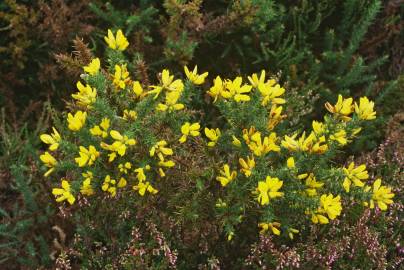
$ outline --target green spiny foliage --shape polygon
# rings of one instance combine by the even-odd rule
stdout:
[[[44,111],[40,117],[36,127],[35,132],[28,132],[28,128],[26,124],[15,129],[6,122],[4,109],[2,115],[2,123],[0,131],[1,142],[0,147],[1,158],[0,161],[1,174],[3,175],[2,182],[1,206],[0,210],[1,214],[1,226],[0,230],[1,240],[1,248],[0,257],[1,265],[9,265],[9,269],[19,269],[18,265],[28,267],[41,265],[46,266],[51,265],[50,251],[51,249],[50,242],[51,238],[50,229],[50,219],[54,212],[54,205],[47,203],[48,199],[46,193],[49,192],[46,185],[38,182],[39,176],[37,172],[37,150],[39,146],[38,134],[42,131],[49,117],[44,107]]]

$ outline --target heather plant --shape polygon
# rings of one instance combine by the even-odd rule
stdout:
[[[276,76],[271,76],[265,71],[245,77],[240,76],[230,79],[214,76],[213,83],[209,85],[209,73],[184,66],[185,76],[174,75],[167,68],[157,75],[158,82],[147,87],[143,82],[133,79],[135,65],[127,60],[125,55],[129,42],[121,30],[109,31],[103,39],[108,47],[105,58],[94,58],[84,67],[71,101],[67,105],[69,112],[54,122],[51,132],[39,136],[48,148],[39,156],[45,168],[44,175],[53,185],[52,193],[66,219],[73,219],[77,225],[73,246],[80,250],[70,254],[88,268],[123,265],[125,256],[114,256],[128,252],[128,234],[150,234],[152,238],[146,246],[157,244],[155,258],[149,256],[132,263],[144,263],[150,267],[188,267],[200,264],[194,249],[199,248],[206,260],[214,261],[212,247],[218,243],[222,246],[251,240],[260,235],[273,235],[277,241],[290,241],[304,236],[310,226],[327,226],[339,219],[347,205],[355,204],[360,212],[367,208],[385,211],[393,202],[394,192],[380,177],[370,178],[365,164],[351,163],[341,167],[334,163],[340,152],[361,134],[364,123],[376,119],[373,102],[366,97],[355,100],[339,95],[337,102],[324,104],[328,114],[321,120],[313,121],[310,129],[300,129],[298,125],[288,123],[293,116],[288,103],[288,89],[281,86]],[[95,248],[83,248],[89,240],[99,242]],[[199,240],[192,239],[192,231],[201,233]],[[232,255],[217,252],[227,260]],[[299,258],[296,254],[296,260],[284,263],[298,264]],[[166,228],[160,233],[155,226]],[[235,265],[225,260],[224,265]]]

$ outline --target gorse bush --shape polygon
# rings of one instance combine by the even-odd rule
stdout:
[[[115,33],[108,29],[108,34],[104,39],[108,46],[105,59],[94,58],[89,65],[85,66],[72,101],[66,105],[71,110],[64,119],[56,119],[51,134],[43,134],[40,139],[50,147],[39,157],[47,169],[45,176],[52,180],[54,199],[66,206],[79,204],[80,209],[104,200],[112,205],[121,200],[136,201],[137,208],[146,209],[152,204],[157,204],[153,211],[164,212],[167,217],[174,217],[181,213],[196,221],[206,214],[203,209],[209,209],[212,221],[219,226],[228,241],[245,236],[237,231],[244,223],[253,224],[263,234],[270,234],[293,239],[311,223],[326,224],[340,216],[347,204],[356,203],[360,208],[371,207],[386,210],[394,195],[381,179],[370,179],[365,164],[350,163],[347,167],[338,167],[334,163],[342,149],[360,135],[363,124],[376,118],[373,102],[362,96],[358,101],[340,96],[335,104],[325,103],[328,113],[322,121],[313,121],[311,130],[296,130],[289,122],[294,112],[288,112],[288,91],[279,84],[276,77],[268,77],[265,71],[244,78],[239,76],[231,80],[217,76],[209,88],[207,83],[208,73],[184,67],[186,79],[182,80],[165,68],[158,76],[158,83],[148,86],[131,78],[135,68],[125,59],[125,49],[130,44],[120,29]]]
[[[67,269],[295,269],[398,269],[404,260],[403,236],[403,192],[402,101],[402,41],[400,1],[360,0],[334,1],[289,1],[257,0],[205,1],[201,0],[121,1],[26,1],[6,0],[0,2],[0,94],[1,113],[0,138],[0,269],[46,268]]]

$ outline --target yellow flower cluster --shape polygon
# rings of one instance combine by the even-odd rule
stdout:
[[[305,180],[306,190],[305,190],[307,195],[312,197],[317,195],[317,190],[323,186],[325,184],[322,182],[318,182],[316,179],[315,175],[313,173],[307,174],[309,173],[304,173],[306,174],[302,174],[298,175],[298,179]]]
[[[204,131],[206,136],[210,141],[207,145],[210,147],[214,147],[218,141],[221,135],[221,132],[219,128],[213,129],[214,128],[210,129],[205,127]]]
[[[373,183],[373,187],[366,185],[369,175],[364,164],[357,166],[352,162],[345,168],[317,168],[317,159],[320,166],[326,162],[327,155],[321,155],[348,144],[360,131],[360,121],[375,119],[374,103],[362,96],[357,104],[352,98],[344,98],[340,95],[335,105],[326,102],[325,108],[333,115],[325,116],[323,121],[313,121],[309,131],[285,132],[281,130],[284,125],[279,125],[286,117],[283,112],[285,89],[273,78],[267,78],[265,71],[250,76],[245,81],[240,75],[233,79],[223,79],[218,75],[206,92],[211,98],[221,115],[218,122],[223,124],[212,128],[204,127],[204,117],[197,119],[198,112],[189,107],[194,96],[190,91],[206,86],[207,72],[199,74],[197,65],[191,72],[185,65],[185,80],[178,79],[167,69],[163,69],[156,84],[148,86],[132,79],[129,72],[134,68],[121,58],[129,43],[120,29],[115,34],[110,30],[104,39],[115,58],[110,67],[102,69],[100,58],[95,58],[83,68],[83,80],[76,83],[78,91],[71,95],[74,102],[64,124],[52,128],[52,133],[39,136],[49,149],[39,156],[47,170],[45,176],[61,174],[60,183],[52,192],[58,202],[67,201],[70,205],[83,196],[103,196],[120,198],[129,191],[143,196],[166,192],[158,180],[167,177],[167,181],[175,180],[177,175],[184,176],[183,164],[194,158],[193,149],[204,152],[196,156],[209,168],[201,174],[217,186],[223,186],[216,207],[226,212],[225,219],[233,212],[239,211],[233,220],[241,221],[249,207],[256,207],[255,211],[261,214],[258,225],[262,233],[269,232],[277,236],[283,233],[293,239],[299,230],[292,228],[282,216],[289,214],[287,207],[304,215],[315,224],[326,224],[341,215],[343,198],[354,194],[358,190],[367,194],[365,205],[373,209],[376,205],[382,210],[386,210],[394,195],[389,187],[382,185],[379,178]],[[234,239],[234,227],[232,223],[227,233],[228,240]],[[73,166],[72,170],[62,176],[62,171]],[[234,208],[232,200],[239,200]]]
[[[106,138],[108,135],[108,130],[110,126],[110,120],[107,118],[103,118],[100,124],[99,125],[95,125],[94,127],[90,129],[90,133],[95,136],[99,136],[103,138]]]
[[[146,191],[152,194],[156,194],[158,191],[147,181],[146,180],[145,170],[150,170],[150,166],[148,165],[147,165],[143,168],[139,168],[135,169],[135,171],[137,174],[138,184],[134,186],[133,185],[133,189],[138,191],[138,193],[142,196],[144,196]]]
[[[50,151],[54,151],[58,149],[59,145],[60,140],[61,142],[61,137],[58,131],[53,127],[53,132],[51,135],[47,134],[42,134],[40,137],[40,138],[45,144],[49,144],[50,145],[49,148]]]
[[[182,135],[180,139],[179,140],[180,143],[185,143],[187,139],[188,136],[191,136],[196,137],[200,135],[200,125],[199,123],[195,123],[191,124],[188,122],[186,122],[183,126],[182,124],[181,131]]]
[[[357,187],[364,187],[365,183],[361,181],[368,179],[369,177],[368,173],[366,169],[366,165],[363,164],[355,168],[355,165],[353,161],[348,167],[349,168],[343,168],[344,173],[346,176],[343,183],[343,186],[346,192],[349,192],[352,183]]]
[[[108,36],[103,38],[111,49],[116,50],[123,51],[128,47],[129,43],[127,39],[124,35],[121,29],[118,30],[116,34],[116,36],[115,37],[110,29],[108,29]]]
[[[243,83],[242,77],[237,77],[233,80],[223,79],[219,76],[214,79],[213,85],[206,93],[213,98],[213,103],[220,102],[232,102],[239,103],[251,102],[254,88],[260,95],[260,104],[264,107],[270,106],[268,111],[267,130],[263,131],[256,130],[254,126],[242,130],[241,141],[236,135],[232,135],[232,144],[239,148],[246,146],[253,156],[245,158],[239,157],[240,171],[247,179],[252,177],[256,163],[254,156],[258,158],[265,157],[269,152],[279,153],[282,147],[291,152],[306,152],[310,154],[323,154],[335,146],[343,146],[349,143],[351,139],[360,132],[360,128],[348,128],[347,123],[353,119],[358,121],[375,119],[376,114],[373,110],[374,104],[365,97],[360,98],[359,103],[354,103],[352,98],[345,99],[339,95],[336,105],[326,104],[327,110],[333,114],[335,120],[325,117],[324,122],[312,121],[312,129],[309,133],[303,132],[299,137],[297,133],[290,135],[285,135],[281,141],[273,130],[285,117],[282,113],[285,101],[283,97],[285,90],[273,79],[266,79],[265,70],[260,75],[254,74],[248,78],[250,84]],[[325,181],[318,181],[313,172],[296,174],[297,170],[294,157],[288,157],[286,166],[293,171],[294,177],[303,181],[304,189],[303,195],[319,201],[319,206],[315,211],[311,211],[311,222],[325,224],[339,216],[342,210],[340,194],[335,197],[331,194],[321,194],[321,190],[325,187]],[[283,197],[285,193],[280,191],[284,182],[275,177],[268,176],[264,181],[258,181],[257,186],[254,193],[259,194],[257,198],[260,205],[269,205],[271,200]],[[363,181],[368,178],[364,165],[354,168],[353,162],[349,167],[343,170],[346,176],[341,186],[348,192],[352,182],[355,186],[364,187]],[[223,187],[234,181],[237,176],[237,172],[230,169],[230,164],[225,164],[216,179],[220,182]],[[210,140],[208,147],[216,146],[219,139],[222,135],[222,130],[205,128],[205,134]],[[281,223],[277,222],[264,222],[259,224],[263,232],[269,230],[279,236]],[[391,195],[387,195],[388,198],[378,195],[372,195],[371,206],[375,200],[381,203],[384,209],[383,201],[389,203]],[[290,238],[293,238],[293,234],[299,231],[288,228],[287,232]]]
[[[229,166],[230,165],[226,164],[223,166],[223,170],[220,170],[220,175],[216,177],[217,181],[219,181],[224,188],[227,185],[236,178],[237,174],[237,172],[235,171],[231,171]]]
[[[93,106],[97,101],[97,90],[87,81],[83,83],[79,81],[76,85],[79,92],[71,94],[76,106],[82,109],[67,114],[67,128],[71,131],[76,133],[78,138],[85,134],[93,136],[92,142],[98,142],[101,149],[97,149],[97,144],[79,145],[78,157],[73,158],[78,168],[86,169],[82,174],[80,193],[85,196],[95,195],[94,185],[98,182],[93,178],[101,178],[96,168],[105,165],[105,153],[109,162],[113,162],[118,157],[124,157],[128,151],[129,147],[136,145],[137,141],[120,131],[111,128],[117,120],[111,121],[110,117],[104,117],[96,124],[91,120],[92,127],[87,129],[88,116],[96,116],[98,112],[91,113]],[[145,170],[151,170],[150,166],[133,169],[130,162],[116,164],[116,170],[118,174],[115,178],[108,174],[103,176],[104,180],[99,188],[103,191],[107,192],[112,196],[116,196],[117,190],[126,186],[128,182],[124,176],[136,179],[137,183],[133,185],[133,189],[143,196],[146,190],[152,194],[156,194],[157,190],[146,180]],[[140,99],[145,96],[141,84],[137,81],[132,82],[125,64],[115,64],[114,73],[110,74],[111,84],[115,91],[126,90],[127,86],[132,86],[132,94],[134,99]],[[61,183],[61,188],[54,188],[53,192],[58,202],[67,201],[72,205],[76,200],[77,191],[73,190],[69,180],[62,178]],[[130,45],[120,29],[115,35],[109,30],[105,41],[112,50],[123,51]],[[53,133],[39,136],[43,142],[49,145],[49,151],[58,151],[63,140],[57,129],[53,127]],[[82,70],[87,74],[81,78],[85,79],[100,76],[101,62],[99,58],[94,58]],[[48,152],[41,154],[40,159],[48,169],[44,176],[49,176],[59,164],[55,157]],[[179,79],[172,85],[164,76],[164,86],[172,90],[182,91],[182,83]],[[137,119],[136,111],[124,109],[122,119],[126,121]],[[158,161],[159,166],[168,167],[174,166],[174,162],[163,158]],[[192,77],[198,83],[203,82],[204,78],[198,78],[194,71]],[[163,148],[162,152],[167,154],[165,147],[160,147],[158,153]],[[63,149],[55,156],[59,156],[67,149]],[[160,175],[165,174],[160,167]],[[87,170],[91,167],[96,167],[92,170]]]
[[[328,150],[328,145],[324,143],[326,142],[325,136],[322,136],[318,137],[314,132],[310,133],[310,135],[306,137],[306,135],[304,131],[303,133],[297,140],[297,134],[290,136],[285,135],[284,140],[282,140],[281,144],[282,146],[290,151],[299,151],[313,153],[317,154],[321,154]]]
[[[171,148],[167,147],[168,143],[164,140],[158,142],[149,150],[150,157],[154,157],[156,154],[158,158],[158,165],[161,167],[158,169],[161,177],[165,177],[166,175],[163,169],[163,167],[170,168],[175,166],[175,162],[171,160],[167,160],[166,158],[173,155],[173,151]]]
[[[384,211],[387,210],[388,205],[393,203],[392,197],[393,199],[394,195],[394,192],[393,194],[390,187],[384,186],[381,185],[381,179],[377,179],[373,184],[373,189],[371,190],[371,186],[367,186],[363,189],[367,192],[372,191],[370,202],[369,203],[365,202],[366,207],[368,204],[372,210],[375,206],[375,202],[377,204],[380,209]]]
[[[284,194],[283,192],[279,192],[279,190],[282,186],[284,182],[275,177],[273,178],[269,176],[267,176],[265,181],[259,181],[258,184],[257,190],[259,193],[257,198],[259,203],[262,205],[268,205],[270,200],[278,197],[282,197]]]
[[[68,128],[73,131],[79,131],[84,125],[86,121],[87,116],[87,112],[78,111],[73,115],[70,113],[68,113],[68,117],[67,120],[68,124]]]
[[[79,81],[76,86],[79,91],[78,93],[74,94],[72,94],[72,97],[77,100],[77,104],[86,108],[91,108],[91,106],[96,100],[97,92],[95,88],[93,88],[87,84],[85,86]]]
[[[362,120],[372,120],[376,118],[376,113],[374,110],[374,102],[369,101],[367,97],[361,97],[359,103],[353,103],[353,98],[349,98],[345,99],[339,94],[337,103],[334,106],[329,103],[325,104],[326,109],[336,116],[337,118],[341,118],[342,120],[347,121],[352,120],[350,115],[354,112],[356,113],[358,118]]]
[[[254,157],[247,157],[247,159],[239,158],[239,162],[241,167],[240,171],[245,174],[246,178],[247,177],[251,176],[253,168],[255,167],[255,162]]]
[[[186,77],[194,84],[196,85],[200,85],[204,83],[205,82],[205,78],[208,76],[208,72],[204,72],[204,73],[199,75],[197,72],[198,72],[198,69],[196,65],[191,73],[188,68],[188,67],[185,66],[184,69]]]
[[[54,171],[55,167],[58,163],[56,159],[48,152],[43,153],[45,154],[40,155],[40,159],[45,165],[45,166],[49,168],[47,172],[43,175],[46,177],[48,176]]]
[[[329,220],[333,220],[338,216],[341,214],[342,208],[340,195],[339,195],[335,197],[331,194],[325,195],[327,194],[323,194],[320,198],[320,205],[317,210],[313,213],[312,214],[312,222],[316,224],[316,223],[325,224],[329,223]]]
[[[72,205],[75,201],[76,200],[71,191],[70,185],[68,181],[62,178],[61,185],[62,188],[55,188],[52,190],[52,194],[56,196],[56,201],[59,202],[66,200],[68,201],[68,203]]]
[[[100,154],[93,145],[90,145],[88,149],[82,146],[79,147],[80,151],[79,153],[80,157],[75,158],[75,160],[79,167],[83,167],[87,165],[90,166],[94,164],[94,162]]]
[[[96,59],[92,59],[90,63],[87,66],[83,67],[83,70],[90,75],[94,76],[95,75],[98,73],[101,65],[100,59],[98,58],[94,58]]]
[[[109,158],[109,162],[112,162],[118,156],[116,155],[123,156],[126,154],[127,147],[132,146],[136,144],[136,140],[132,138],[128,138],[126,135],[122,135],[119,131],[113,130],[110,131],[110,135],[115,141],[111,144],[107,144],[103,142],[100,144],[102,148],[111,152],[112,153],[108,154]]]
[[[261,105],[266,106],[269,104],[274,105],[281,104],[285,103],[285,99],[281,98],[285,91],[274,79],[270,79],[265,82],[265,71],[262,71],[260,77],[258,78],[257,74],[254,74],[250,77],[248,77],[250,84],[243,84],[242,77],[237,77],[233,80],[229,80],[227,79],[223,81],[218,75],[214,81],[214,84],[207,93],[214,98],[214,103],[219,99],[217,98],[222,98],[226,100],[233,100],[237,102],[241,102],[250,101],[251,99],[250,95],[253,89],[257,89],[261,96]],[[279,106],[277,112],[279,116],[283,106]],[[272,113],[274,114],[274,110]]]
[[[128,84],[130,81],[129,73],[127,70],[126,65],[115,65],[115,72],[113,76],[113,84],[115,85],[116,89],[116,90],[125,89]]]

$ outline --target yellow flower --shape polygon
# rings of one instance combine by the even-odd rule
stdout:
[[[203,84],[205,80],[205,79],[208,75],[208,72],[206,72],[202,74],[198,75],[197,72],[197,66],[195,66],[192,72],[189,71],[187,67],[188,66],[184,66],[184,69],[186,76],[193,84],[198,85]]]
[[[139,195],[144,196],[146,191],[152,194],[155,194],[159,191],[152,187],[152,185],[148,182],[139,182],[137,185],[133,186],[133,189],[138,191]]]
[[[325,131],[325,124],[314,120],[312,123],[313,130],[316,136],[321,136]]]
[[[261,94],[263,98],[262,101],[262,105],[265,106],[269,103],[276,104],[283,104],[285,103],[285,99],[279,97],[284,94],[285,90],[285,89],[278,84],[277,84],[275,80],[271,79],[272,80],[269,80],[265,83],[259,83],[258,88],[258,89]]]
[[[90,129],[90,133],[95,136],[99,136],[103,138],[106,138],[108,135],[108,130],[110,126],[110,120],[107,118],[103,118],[99,126],[97,125]]]
[[[122,188],[126,186],[127,184],[127,182],[125,178],[123,177],[122,176],[118,182],[117,187]]]
[[[234,236],[234,232],[232,231],[228,233],[227,237],[227,241],[231,241],[232,240]]]
[[[225,164],[223,167],[223,170],[220,170],[220,176],[217,176],[216,179],[218,181],[220,181],[221,185],[224,187],[229,183],[235,179],[237,175],[237,172],[235,171],[230,171],[230,169],[229,165]]]
[[[273,234],[277,235],[279,236],[281,232],[279,229],[281,225],[279,222],[273,222],[269,223],[259,223],[258,226],[259,227],[261,228],[260,234],[261,232],[261,234],[267,232],[265,231],[271,230]]]
[[[330,222],[329,221],[327,217],[321,214],[313,213],[311,218],[312,222],[316,224],[318,223],[322,224],[326,224]]]
[[[346,176],[343,183],[343,186],[346,192],[350,192],[350,187],[352,183],[357,187],[364,187],[365,183],[361,181],[370,178],[366,169],[366,165],[363,164],[355,168],[355,166],[354,162],[351,162],[348,167],[349,168],[343,168],[343,171]]]
[[[86,112],[78,111],[77,111],[74,116],[70,113],[68,113],[68,119],[67,117],[68,124],[68,128],[73,131],[77,131],[81,129],[85,123],[87,114]]]
[[[107,175],[104,180],[102,187],[101,187],[104,192],[109,192],[113,198],[114,197],[116,196],[116,180],[112,179],[111,178],[109,175]]]
[[[137,98],[143,97],[144,92],[142,87],[139,81],[134,81],[132,86],[132,90],[133,92]]]
[[[109,158],[109,162],[112,162],[116,157],[118,153],[120,156],[124,156],[126,152],[127,146],[131,146],[136,144],[136,140],[128,138],[126,135],[121,135],[118,131],[114,130],[111,130],[110,133],[111,137],[115,140],[113,144],[109,145],[103,142],[100,144],[102,148],[112,152],[112,153],[108,154]]]
[[[126,174],[128,173],[128,169],[129,171],[132,167],[131,163],[129,162],[127,162],[123,164],[119,164],[118,167],[119,171]]]
[[[225,89],[221,92],[221,96],[224,98],[229,99],[234,98],[235,102],[249,101],[251,97],[246,94],[252,91],[252,86],[247,84],[242,85],[242,77],[236,77],[233,81],[229,80],[226,80],[225,85]]]
[[[158,142],[151,148],[149,153],[152,158],[156,153],[159,158],[159,160],[164,160],[164,156],[168,156],[173,155],[173,151],[171,148],[165,147],[169,144],[164,140]]]
[[[289,238],[293,240],[294,238],[294,234],[298,234],[299,232],[299,230],[293,228],[289,228],[288,230],[288,234]]]
[[[265,205],[269,204],[269,200],[274,198],[281,197],[282,197],[284,193],[279,191],[283,184],[283,181],[282,181],[277,178],[273,178],[269,176],[267,176],[265,181],[259,181],[258,185],[257,190],[259,193],[258,197],[258,201],[261,205]]]
[[[59,142],[61,141],[61,137],[57,130],[53,127],[52,126],[53,132],[51,135],[46,134],[42,134],[41,133],[40,138],[45,144],[49,144],[50,145],[49,148],[50,151],[55,151],[59,146]]]
[[[121,135],[118,131],[114,130],[111,130],[110,133],[111,137],[116,141],[112,144],[112,149],[116,152],[121,156],[125,155],[125,154],[127,147],[127,146],[131,146],[136,144],[136,140],[132,138],[132,139],[129,138],[125,135]]]
[[[293,157],[289,157],[287,160],[287,167],[290,168],[295,168],[295,162]]]
[[[206,136],[206,137],[210,139],[210,142],[208,144],[209,147],[211,147],[215,146],[218,140],[221,135],[219,128],[213,129],[214,128],[210,129],[205,127],[204,131]]]
[[[259,136],[256,134],[261,134],[257,131],[256,131],[254,126],[251,126],[253,127],[249,127],[251,128],[247,130],[248,129],[243,129],[242,131],[243,135],[242,136],[246,143],[247,144],[249,144],[251,141],[251,139],[254,135]]]
[[[383,211],[387,210],[389,204],[392,204],[393,202],[392,198],[396,195],[395,194],[391,192],[391,188],[386,186],[381,186],[381,179],[377,179],[373,184],[372,197],[370,201],[370,207],[372,210],[377,202],[378,207]],[[370,186],[369,186],[365,188],[366,193],[370,190]]]
[[[130,80],[129,76],[129,72],[127,71],[126,64],[122,65],[115,65],[115,72],[113,78],[113,83],[119,91],[119,89],[125,89],[126,85]]]
[[[94,164],[94,162],[96,159],[100,154],[93,145],[90,145],[88,149],[82,146],[79,147],[80,151],[79,153],[80,157],[75,158],[76,163],[80,166],[78,167],[83,167],[86,165],[90,166]]]
[[[83,67],[84,71],[91,75],[93,75],[97,74],[100,68],[100,59],[98,58],[94,58],[96,59],[92,59],[92,60],[89,64],[89,65]]]
[[[285,115],[282,115],[283,106],[276,107],[278,106],[275,104],[273,104],[270,111],[268,119],[268,123],[267,126],[268,130],[270,130],[274,129],[276,125],[278,125],[280,121],[284,118],[285,118]]]
[[[326,141],[325,136],[317,137],[313,136],[311,140],[308,140],[309,142],[308,147],[308,151],[311,153],[321,154],[327,151],[328,150],[328,146],[326,143]],[[314,135],[313,132],[309,135],[308,139],[312,135]]]
[[[338,117],[345,121],[349,121],[351,119],[349,116],[353,111],[353,104],[352,106],[353,99],[351,98],[344,99],[341,94],[340,96],[339,94],[337,103],[333,106],[328,102],[325,105],[326,109],[330,112],[334,114]]]
[[[316,196],[317,194],[317,189],[321,188],[324,184],[325,183],[319,182],[316,179],[316,178],[313,173],[308,174],[306,173],[304,174],[302,174],[298,175],[298,178],[302,180],[306,179],[305,180],[305,185],[307,186],[306,191],[307,195],[310,196]]]
[[[251,176],[252,172],[252,170],[255,166],[255,162],[254,157],[247,157],[247,160],[242,159],[244,158],[239,158],[239,162],[241,167],[241,172],[245,174],[246,178],[247,177]]]
[[[184,123],[181,128],[181,133],[183,134],[179,140],[180,143],[182,143],[186,142],[188,136],[190,135],[194,137],[199,136],[200,134],[200,125],[199,123],[195,123],[191,124],[188,122]]]
[[[257,89],[259,84],[264,84],[265,82],[265,70],[262,70],[259,79],[256,73],[252,74],[252,77],[248,76],[248,79],[253,87]]]
[[[291,151],[296,151],[300,150],[301,146],[300,144],[299,146],[299,142],[300,141],[296,140],[297,134],[295,134],[291,136],[286,135],[284,136],[284,140],[282,140],[281,145],[285,148]]]
[[[324,193],[320,198],[320,203],[321,211],[323,211],[328,215],[329,219],[333,220],[334,219],[338,216],[339,216],[342,210],[342,207],[339,195],[335,197],[331,194],[326,195]]]
[[[311,132],[307,139],[304,131],[302,135],[299,139],[296,140],[297,134],[292,135],[294,136],[289,136],[285,135],[284,139],[281,143],[282,146],[290,151],[300,151],[320,154],[324,153],[328,148],[327,144],[321,144],[326,142],[325,136],[320,136],[322,137],[317,138],[314,132]]]
[[[163,103],[159,103],[156,108],[159,111],[166,111],[168,110],[170,112],[184,109],[185,108],[184,104],[178,103],[177,102],[181,96],[181,92],[179,91],[171,91],[166,94],[165,100],[165,104]]]
[[[162,177],[165,177],[166,175],[163,169],[161,168],[159,168],[158,171],[159,171],[159,175]]]
[[[94,194],[94,190],[92,189],[91,180],[89,179],[87,179],[83,181],[80,191],[80,193],[86,196],[90,196]]]
[[[133,121],[137,119],[137,115],[136,111],[130,110],[129,111],[125,109],[123,113],[123,119],[128,120],[129,120]]]
[[[123,51],[128,47],[129,43],[125,36],[123,34],[121,29],[118,30],[115,37],[110,29],[108,29],[108,36],[103,38],[111,49],[116,50]]]
[[[169,89],[174,80],[174,76],[172,75],[170,75],[170,73],[168,69],[164,69],[161,74],[161,79],[163,88],[165,88]],[[173,90],[172,88],[171,90]]]
[[[334,220],[337,216],[341,215],[342,207],[339,195],[334,198],[332,194],[323,194],[320,198],[320,205],[316,212],[312,214],[312,222],[316,224],[318,223],[322,224],[326,224],[329,223],[329,219]]]
[[[352,130],[352,136],[356,136],[359,132],[360,134],[360,131],[363,129],[359,127],[360,128],[356,128]]]
[[[362,97],[361,96],[359,106],[355,101],[355,111],[359,118],[359,119],[366,120],[372,120],[376,118],[376,113],[374,110],[374,102],[370,101],[369,101],[367,97]]]
[[[268,136],[264,137],[262,141],[261,132],[256,132],[255,134],[251,136],[251,140],[248,144],[248,146],[253,153],[257,156],[261,156],[266,154],[271,151],[279,152],[280,151],[280,147],[279,146],[275,144],[277,139],[276,134],[277,133],[272,133]]]
[[[174,80],[174,76],[169,74],[169,70],[165,69],[164,69],[161,74],[161,84],[163,85],[153,86],[152,84],[151,88],[154,89],[146,93],[149,94],[155,94],[154,99],[156,99],[162,91],[164,89],[170,92],[173,91],[181,93],[182,92],[184,88],[184,84],[183,83],[180,79]]]
[[[95,88],[91,88],[87,83],[85,87],[79,80],[76,85],[79,92],[76,93],[71,95],[73,98],[77,100],[77,104],[80,106],[87,107],[85,108],[90,108],[92,104],[96,101],[97,92]]]
[[[91,171],[87,171],[86,173],[82,173],[82,176],[86,178],[85,179],[82,184],[80,191],[80,193],[81,193],[86,196],[90,196],[94,194],[94,191],[92,187],[91,182],[93,178],[93,175]]]
[[[139,182],[142,182],[146,180],[146,176],[144,171],[146,170],[150,170],[150,166],[148,165],[144,166],[146,167],[141,167],[134,170],[137,174],[136,178],[137,178]]]
[[[232,144],[237,147],[241,147],[241,142],[238,138],[233,135],[232,137],[233,141],[232,139]]]
[[[171,160],[160,160],[158,164],[159,166],[166,167],[170,168],[175,166],[175,162]]]
[[[215,205],[217,208],[223,208],[227,207],[227,203],[222,201],[222,200],[220,197]]]
[[[61,184],[62,188],[53,188],[52,190],[52,194],[55,195],[56,199],[57,202],[61,202],[65,200],[67,200],[70,205],[71,205],[75,202],[75,198],[71,192],[70,186],[69,182],[63,179]]]
[[[150,150],[150,156],[152,157],[156,155],[156,153],[159,160],[158,165],[163,167],[167,167],[169,168],[175,166],[175,162],[171,160],[165,160],[165,156],[168,156],[173,155],[173,150],[170,148],[166,147],[168,143],[164,140],[157,142]],[[161,177],[165,177],[165,173],[162,168],[159,168],[158,170]]]
[[[43,175],[46,177],[50,175],[54,170],[54,168],[57,164],[58,163],[56,159],[48,152],[46,152],[40,156],[41,161],[45,164],[46,167],[51,168]]]
[[[214,98],[214,101],[212,102],[216,102],[218,98],[224,90],[225,89],[225,85],[220,77],[221,76],[217,76],[214,80],[214,84],[207,93],[207,94],[213,98]]]
[[[335,133],[331,135],[330,134],[330,139],[333,140],[337,141],[342,146],[347,144],[348,143],[346,131],[342,129]]]

